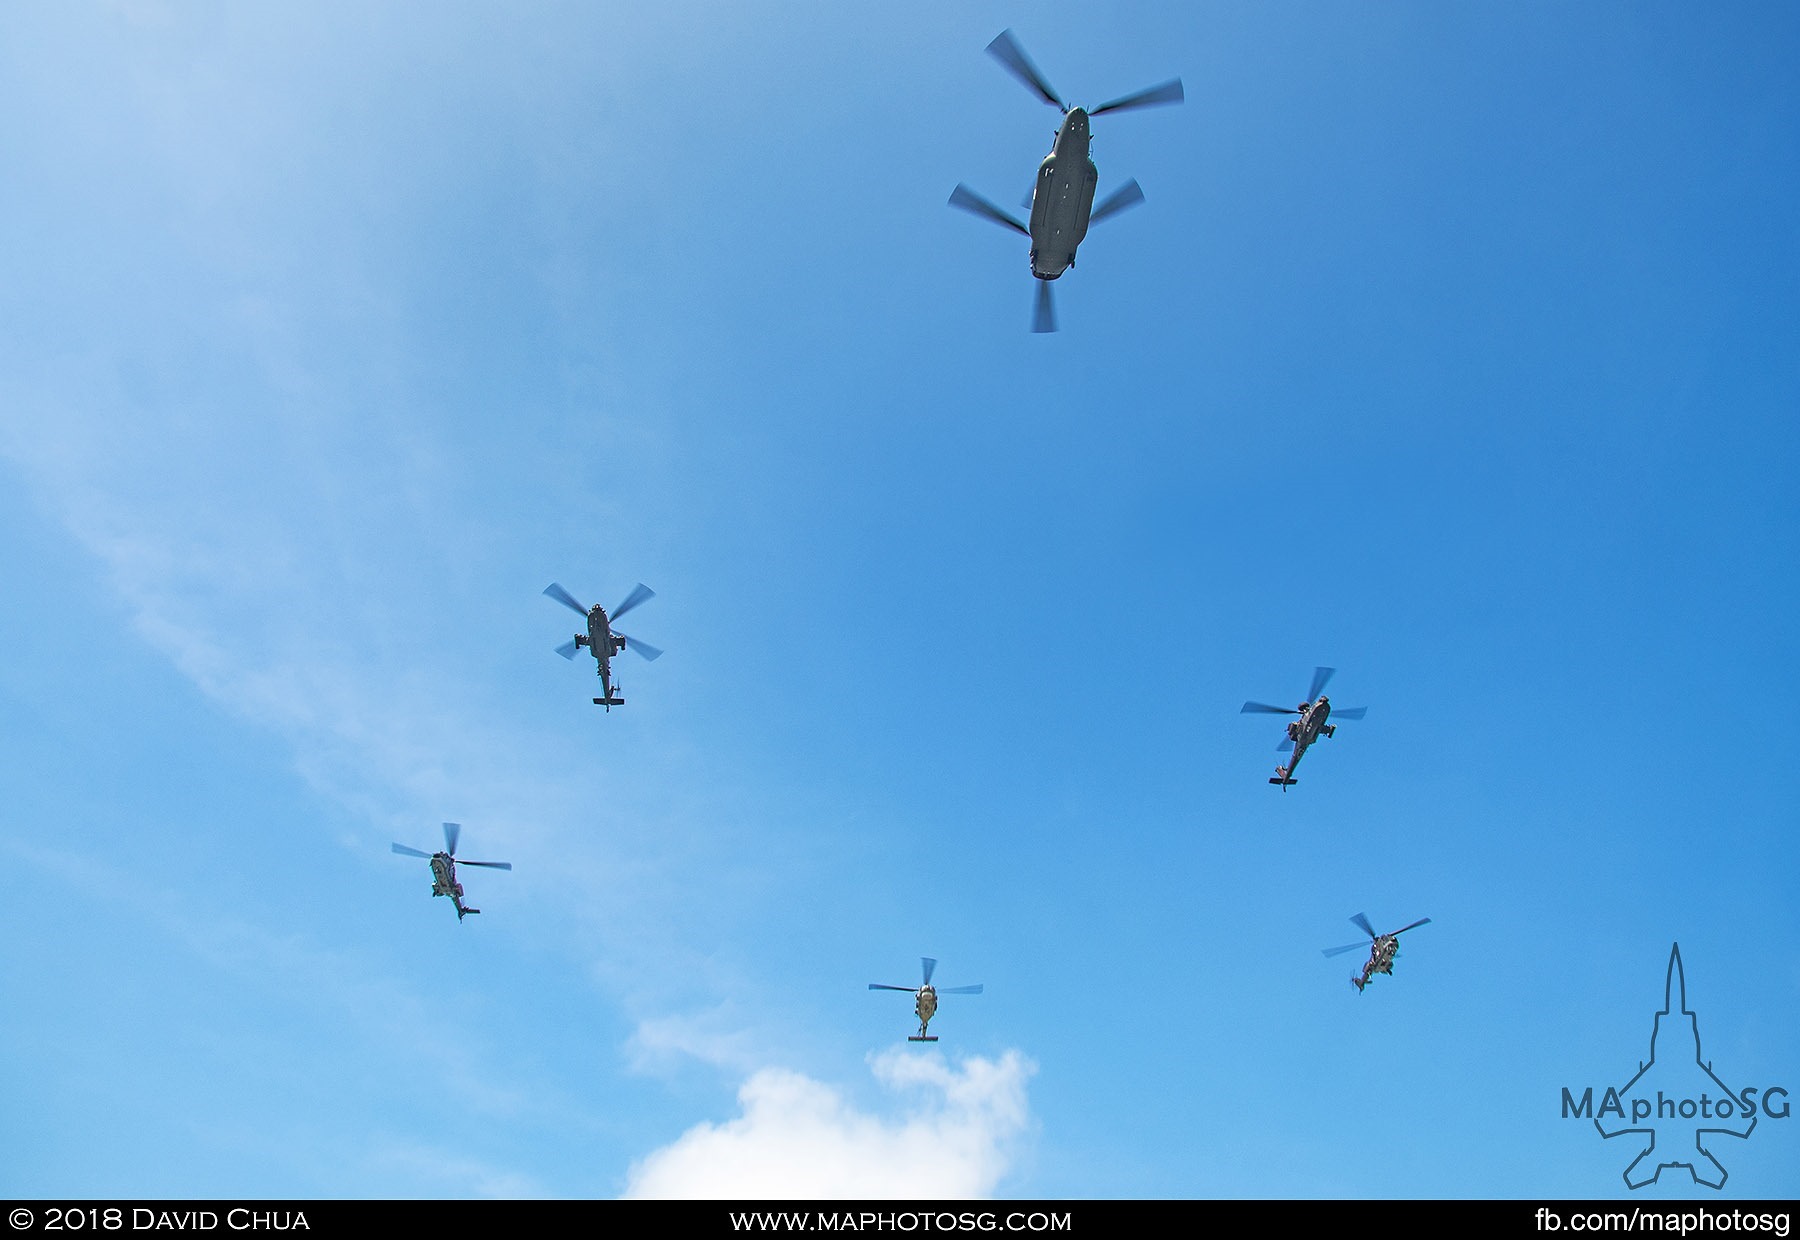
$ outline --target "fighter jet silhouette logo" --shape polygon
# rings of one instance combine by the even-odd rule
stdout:
[[[1665,1169],[1686,1168],[1695,1182],[1718,1190],[1729,1176],[1708,1145],[1713,1136],[1748,1137],[1758,1121],[1753,1108],[1732,1104],[1735,1096],[1702,1056],[1696,1015],[1688,1006],[1678,942],[1671,949],[1663,1008],[1655,1014],[1649,1061],[1640,1063],[1637,1075],[1607,1101],[1620,1101],[1603,1107],[1593,1122],[1605,1139],[1634,1135],[1646,1139],[1645,1146],[1623,1173],[1628,1188],[1637,1189],[1656,1182]],[[1609,1131],[1603,1119],[1616,1110],[1621,1126]]]

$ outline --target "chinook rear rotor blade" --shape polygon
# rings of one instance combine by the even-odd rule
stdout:
[[[613,631],[615,635],[625,639],[626,648],[633,651],[649,661],[654,661],[665,652],[661,649],[620,632],[616,627]]]
[[[1329,667],[1316,667],[1308,697],[1309,702],[1317,700],[1327,683],[1335,673],[1336,669]]]
[[[654,591],[640,582],[628,596],[612,613],[611,619],[615,621],[636,607],[655,596]]]
[[[454,859],[462,825],[456,823],[446,822],[442,824],[448,853]]]
[[[1372,941],[1380,937],[1373,931],[1372,926],[1364,913],[1359,912],[1349,919],[1367,934]]]
[[[582,605],[557,583],[553,582],[542,593],[556,600],[585,617],[588,613],[588,609]]]
[[[1089,116],[1097,116],[1107,112],[1120,111],[1150,106],[1183,102],[1185,97],[1181,79],[1175,79],[1102,104],[1089,110]]]
[[[1057,328],[1053,298],[1050,282],[1046,280],[1039,280],[1034,310],[1032,331],[1038,334],[1055,333]]]
[[[1022,235],[1029,237],[1029,229],[1016,218],[970,189],[964,184],[958,183],[948,201],[949,205],[989,219]]]
[[[1133,178],[1091,210],[1090,224],[1097,223],[1130,207],[1143,203],[1145,197],[1138,183]]]
[[[1057,94],[1023,50],[1009,28],[993,39],[986,49],[1029,89],[1060,111],[1067,112],[1069,107]]]
[[[432,854],[398,843],[392,843],[391,848],[392,852],[396,854],[426,859],[430,859]]]

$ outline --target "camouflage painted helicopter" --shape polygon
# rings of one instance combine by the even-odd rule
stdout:
[[[930,1021],[937,1010],[939,994],[981,994],[984,988],[982,984],[942,989],[941,992],[932,985],[931,979],[938,961],[932,958],[922,958],[923,983],[919,988],[881,984],[869,984],[870,990],[895,990],[915,993],[915,1013],[920,1022],[918,1034],[909,1037],[909,1041],[926,1042],[936,1042],[938,1037],[928,1035],[927,1030]]]
[[[1397,954],[1397,938],[1399,934],[1431,922],[1430,918],[1421,919],[1389,934],[1376,935],[1365,914],[1360,912],[1349,918],[1370,938],[1370,958],[1365,964],[1360,975],[1353,974],[1350,979],[1360,993],[1376,973],[1391,974],[1393,962]],[[1330,957],[1361,948],[1363,944],[1359,942],[1323,951],[1324,956]]]
[[[1277,766],[1276,775],[1268,780],[1285,788],[1297,782],[1291,775],[1306,750],[1321,735],[1328,737],[1335,735],[1335,726],[1327,722],[1333,711],[1328,699],[1322,693],[1323,688],[1335,672],[1335,668],[1317,667],[1307,699],[1296,708],[1286,708],[1255,702],[1245,702],[1239,713],[1295,714],[1299,717],[1286,725],[1286,738],[1278,746],[1278,751],[1293,750],[1293,756],[1286,765]],[[1335,711],[1339,719],[1360,720],[1366,716],[1367,706]]]
[[[610,665],[612,656],[628,647],[650,662],[658,658],[664,651],[637,639],[633,639],[611,627],[612,623],[632,609],[655,596],[653,591],[641,582],[609,617],[602,606],[584,607],[558,584],[553,582],[542,592],[585,617],[587,630],[555,650],[566,659],[573,659],[581,647],[587,646],[596,657],[598,674],[602,681],[603,695],[592,700],[610,710],[611,705],[624,705],[624,699],[616,695]]]
[[[1064,102],[1025,53],[1009,29],[997,36],[986,48],[1024,85],[1064,114],[1049,155],[1041,162],[1029,201],[1029,226],[960,183],[949,198],[949,204],[991,220],[1031,239],[1030,268],[1039,282],[1032,331],[1043,333],[1057,330],[1050,283],[1074,264],[1077,249],[1091,225],[1144,200],[1143,191],[1133,179],[1095,206],[1093,201],[1099,175],[1090,155],[1090,118],[1112,111],[1183,102],[1184,92],[1179,78],[1085,110]]]
[[[433,876],[432,896],[451,896],[460,922],[467,915],[480,913],[480,909],[466,906],[463,902],[464,887],[456,878],[457,861],[455,855],[461,828],[460,824],[447,822],[443,826],[446,845],[445,850],[432,854],[395,842],[390,847],[395,854],[428,859]],[[509,870],[513,868],[510,862],[465,861],[461,865]]]

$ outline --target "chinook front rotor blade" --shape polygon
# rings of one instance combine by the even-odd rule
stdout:
[[[1032,331],[1038,334],[1055,333],[1057,328],[1051,285],[1048,280],[1039,280],[1034,312]]]
[[[1329,667],[1316,667],[1308,697],[1309,702],[1317,700],[1327,683],[1335,673],[1336,669]]]
[[[390,848],[396,854],[426,859],[430,859],[432,854],[398,843],[393,843]]]
[[[921,957],[922,965],[923,981],[925,985],[929,985],[938,962],[935,958]]]
[[[907,993],[915,993],[920,989],[916,987],[869,983],[869,989],[874,990],[886,990],[903,991]]]
[[[1281,707],[1252,701],[1246,701],[1239,713],[1299,714],[1298,710],[1294,708]]]
[[[461,825],[457,823],[446,822],[442,824],[447,847],[448,854],[454,858],[461,829]]]
[[[1010,214],[968,188],[965,184],[958,183],[948,201],[949,205],[989,219],[1003,226],[1029,237],[1029,229]]]
[[[1359,912],[1349,919],[1367,934],[1372,941],[1380,937],[1373,931],[1372,926],[1364,913]]]
[[[997,59],[1024,84],[1048,103],[1064,112],[1068,112],[1068,107],[1029,58],[1008,28],[990,42],[986,50]]]
[[[1091,210],[1090,217],[1090,224],[1097,223],[1108,217],[1144,201],[1145,197],[1138,183],[1133,178]]]
[[[1366,950],[1366,945],[1360,942],[1348,945],[1322,950],[1322,954],[1327,957],[1331,957],[1355,950]]]
[[[542,593],[557,600],[584,617],[588,614],[588,609],[582,605],[557,583],[553,582]]]
[[[579,650],[580,646],[578,642],[573,639],[557,648],[553,651],[566,659],[574,659]]]
[[[663,655],[663,650],[621,632],[615,628],[613,631],[615,635],[625,639],[626,648],[635,652],[649,661],[653,661]]]
[[[1157,105],[1183,102],[1185,97],[1181,79],[1175,79],[1108,102],[1089,110],[1089,116],[1097,116],[1103,113]]]
[[[642,603],[654,597],[654,591],[640,582],[625,600],[612,613],[611,619],[615,621]]]
[[[491,868],[510,871],[513,867],[511,862],[472,861],[462,860],[457,860],[458,866],[473,866]]]
[[[983,983],[974,985],[939,989],[938,993],[942,995],[955,994],[981,994],[984,989]]]
[[[1359,720],[1365,718],[1368,707],[1341,709],[1334,708],[1331,712],[1331,717],[1336,719]]]
[[[1413,928],[1429,923],[1432,919],[1428,917],[1414,922],[1393,932],[1393,935],[1397,935]]]

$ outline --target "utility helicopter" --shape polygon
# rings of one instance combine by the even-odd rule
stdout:
[[[933,986],[931,980],[938,962],[934,958],[922,958],[923,983],[920,987],[900,986],[869,983],[870,990],[894,990],[915,993],[915,1013],[920,1022],[918,1035],[910,1036],[908,1040],[918,1042],[935,1042],[939,1038],[927,1034],[928,1025],[937,1010],[939,994],[981,994],[984,988],[982,984],[944,989],[940,991]]]
[[[456,878],[457,859],[455,855],[461,828],[460,824],[447,822],[442,824],[446,843],[445,850],[432,854],[396,842],[391,845],[392,852],[401,855],[428,859],[433,876],[432,896],[451,896],[460,922],[467,915],[480,913],[480,909],[466,906],[463,902],[464,887]],[[459,864],[511,871],[511,862],[470,861],[465,860]]]
[[[1245,702],[1239,713],[1295,714],[1299,717],[1286,725],[1286,738],[1278,746],[1278,751],[1293,750],[1293,755],[1286,765],[1279,766],[1269,782],[1285,788],[1298,782],[1291,776],[1307,748],[1322,735],[1328,737],[1335,735],[1335,725],[1326,722],[1334,712],[1322,690],[1335,672],[1335,668],[1317,666],[1307,699],[1294,708],[1280,707],[1257,702]],[[1335,711],[1339,719],[1360,720],[1366,716],[1367,706]]]
[[[641,582],[609,616],[602,606],[584,607],[557,583],[553,582],[542,592],[585,617],[587,630],[556,649],[556,653],[571,661],[582,646],[588,647],[596,658],[598,674],[602,681],[603,697],[593,698],[594,704],[602,705],[610,712],[611,705],[624,705],[624,699],[616,694],[611,672],[611,657],[628,647],[650,662],[660,657],[662,650],[612,629],[612,623],[637,606],[654,597],[654,592]]]
[[[1364,965],[1360,975],[1353,974],[1350,979],[1360,993],[1376,973],[1391,974],[1393,962],[1397,954],[1397,938],[1399,934],[1430,922],[1431,918],[1423,918],[1386,935],[1377,935],[1364,913],[1359,912],[1350,918],[1370,938],[1370,958]],[[1323,951],[1323,955],[1330,957],[1361,948],[1363,944],[1359,942]]]
[[[1029,226],[959,182],[948,204],[984,217],[1031,239],[1031,272],[1039,281],[1032,331],[1042,333],[1057,331],[1050,281],[1060,277],[1075,261],[1076,252],[1090,225],[1145,200],[1142,190],[1133,179],[1095,206],[1097,170],[1090,156],[1090,119],[1105,113],[1184,101],[1180,78],[1086,109],[1065,103],[1033,63],[1008,28],[988,45],[987,50],[1028,88],[1064,114],[1049,155],[1041,162],[1029,201]]]

